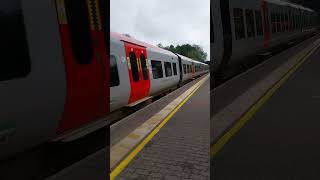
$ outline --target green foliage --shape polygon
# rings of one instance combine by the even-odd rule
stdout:
[[[198,45],[192,45],[188,44],[178,45],[176,47],[172,45],[164,47],[160,42],[157,46],[161,48],[163,48],[170,51],[174,53],[180,54],[184,56],[188,57],[194,60],[202,62],[205,62],[207,58],[207,53]]]

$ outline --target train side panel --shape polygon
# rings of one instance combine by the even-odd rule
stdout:
[[[147,49],[148,56],[149,56],[148,60],[148,64],[150,75],[151,82],[150,95],[155,95],[159,93],[174,87],[178,85],[180,78],[180,74],[178,57],[174,54],[164,53],[159,52],[152,49]],[[173,63],[175,64],[176,68],[176,75],[174,72],[173,67]],[[167,74],[166,73],[166,67],[165,63],[167,63]],[[171,68],[169,67],[168,66],[171,66]]]
[[[128,65],[127,63],[125,51],[124,42],[116,40],[112,38],[110,40],[110,59],[112,71],[111,72],[111,80],[112,82],[110,88],[110,110],[113,111],[127,105],[129,100],[131,87],[130,84],[128,69]]]
[[[23,18],[21,17],[13,17],[16,12],[22,13],[24,17],[21,24],[14,27],[6,26],[7,30],[16,33],[23,33],[21,34],[6,34],[11,40],[9,47],[22,42],[16,42],[13,37],[23,38],[21,36],[24,32],[20,32],[23,28],[23,24],[25,24],[25,34],[27,42],[27,46],[25,50],[29,52],[22,58],[30,59],[30,71],[26,76],[17,78],[8,79],[0,81],[0,112],[0,159],[12,154],[48,140],[55,137],[57,127],[62,115],[65,101],[66,91],[65,71],[59,33],[56,11],[54,2],[49,0],[33,0],[31,4],[29,0],[21,0],[21,5],[19,0],[15,0],[15,4],[21,7],[13,7],[12,14],[6,14],[15,18]],[[9,52],[23,54],[20,48],[10,49]],[[14,70],[20,71],[21,64],[18,64]],[[4,59],[5,62],[11,59]],[[20,62],[24,62],[21,58]]]

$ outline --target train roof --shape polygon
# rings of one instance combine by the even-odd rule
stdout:
[[[164,54],[171,55],[176,55],[170,51],[166,50],[150,44],[140,41],[122,34],[114,32],[110,32],[110,37],[116,39],[120,41],[122,41],[134,44],[145,47],[149,49],[152,49],[153,51],[160,52]]]
[[[149,49],[169,55],[176,55],[170,51],[169,51],[165,49],[160,48],[156,46],[143,42],[119,33],[114,32],[110,32],[110,37],[120,41],[128,42],[134,44],[145,47]],[[191,62],[200,63],[198,64],[208,65],[206,64],[198,61],[192,60],[192,59],[179,54],[178,55],[182,57],[186,60]]]
[[[300,9],[311,12],[315,12],[315,11],[311,9],[300,5],[286,0],[266,0],[267,2],[283,6],[288,6],[293,8]]]

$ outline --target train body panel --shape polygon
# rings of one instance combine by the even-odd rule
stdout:
[[[151,83],[150,95],[152,96],[160,93],[163,91],[176,86],[178,85],[180,78],[180,71],[178,67],[179,63],[178,58],[175,54],[171,53],[162,53],[154,49],[150,48],[147,51],[149,55],[148,63],[150,73]]]
[[[2,47],[0,51],[5,60],[18,61],[14,58],[19,58],[18,64],[2,64],[0,69],[5,68],[7,69],[6,73],[20,73],[15,71],[21,71],[24,66],[23,59],[26,59],[31,65],[26,75],[7,78],[0,80],[0,105],[1,109],[0,118],[0,158],[3,158],[14,153],[46,141],[55,137],[59,121],[62,116],[65,101],[66,91],[66,81],[62,50],[60,46],[60,41],[59,30],[57,26],[57,17],[54,2],[47,0],[37,0],[32,3],[27,0],[15,1],[16,7],[12,7],[12,14],[9,10],[6,14],[7,18],[22,18],[21,21],[15,21],[15,23],[24,23],[22,24],[7,24],[0,31],[8,31],[5,33],[0,33],[9,43],[6,45],[9,49]],[[26,42],[20,42],[25,37],[20,37],[20,34],[25,34]],[[20,47],[17,45],[26,43],[26,47]],[[5,55],[6,50],[9,53],[10,57]],[[15,13],[20,10],[21,15]],[[25,29],[25,33],[19,31]],[[18,55],[24,54],[23,58]],[[17,37],[22,39],[14,39]]]
[[[105,32],[102,27],[100,18],[96,19],[94,17],[100,17],[99,5],[97,4],[84,1],[77,2],[73,1],[61,1],[57,0],[57,11],[59,19],[61,46],[63,48],[65,69],[67,82],[67,93],[65,106],[63,116],[60,122],[57,131],[58,134],[62,134],[79,127],[92,122],[109,114],[109,98],[109,65],[105,37],[104,38]],[[90,13],[87,11],[93,11]]]
[[[114,39],[111,35],[110,42],[110,61],[111,75],[110,96],[110,110],[113,111],[122,107],[127,104],[130,97],[130,93],[131,89],[129,75],[128,67],[127,62],[126,55],[124,47],[124,42]]]
[[[193,60],[189,58],[182,55],[177,54],[179,55],[177,56],[180,56],[181,60],[182,68],[182,82],[185,82],[191,79],[192,77],[192,66]]]

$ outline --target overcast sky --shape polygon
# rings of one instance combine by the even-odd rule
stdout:
[[[110,7],[111,11],[110,15],[111,27],[111,31],[129,34],[134,38],[154,45],[161,43],[165,46],[172,44],[174,45],[187,43],[200,45],[208,55],[207,59],[209,60],[210,54],[210,0],[111,0]]]

